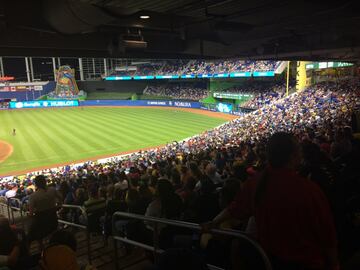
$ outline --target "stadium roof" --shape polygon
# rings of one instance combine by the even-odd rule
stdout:
[[[246,59],[277,59],[346,60],[354,61],[359,59],[360,51],[360,18],[356,1],[318,1],[308,0],[300,1],[278,0],[269,1],[259,0],[246,1],[232,0],[105,0],[35,0],[31,1],[13,0],[3,0],[4,4],[0,5],[0,55],[65,56],[121,57],[178,58],[213,58],[236,57]]]

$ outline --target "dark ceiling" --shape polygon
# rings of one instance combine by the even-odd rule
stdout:
[[[3,0],[0,6],[0,55],[65,56],[172,58],[223,58],[234,57],[246,59],[272,59],[347,60],[356,61],[360,59],[360,14],[357,1],[323,1],[307,0],[303,1],[285,0],[264,1],[260,0],[245,1],[235,0],[108,0],[33,0],[29,1],[17,0]],[[149,15],[149,19],[140,19],[140,15]]]

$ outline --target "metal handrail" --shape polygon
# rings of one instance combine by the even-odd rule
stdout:
[[[67,221],[68,220],[58,219],[58,222],[64,224],[74,227],[80,228],[86,230],[87,230],[87,226],[82,224],[79,224]],[[64,209],[68,208],[69,209],[77,209],[81,211],[86,217],[87,215],[87,214],[85,210],[82,206],[76,205],[63,204],[59,207]]]
[[[86,234],[86,238],[88,254],[88,259],[90,263],[92,259],[91,254],[91,237],[90,232],[88,227],[88,223],[87,225],[81,224],[76,223],[61,219],[57,218],[59,223],[74,227],[79,228],[85,230]],[[81,211],[81,212],[85,217],[88,221],[88,214],[84,207],[82,206],[76,205],[62,204],[60,207],[64,209],[76,209]],[[104,213],[105,215],[105,210]]]
[[[158,232],[158,224],[162,224],[175,226],[200,231],[202,230],[202,227],[198,224],[187,222],[154,217],[146,216],[124,212],[114,212],[112,219],[113,228],[114,226],[115,217],[122,217],[144,221],[152,222],[154,224],[154,240],[158,240],[158,235],[156,235]],[[238,238],[246,240],[249,243],[259,252],[267,270],[272,270],[271,262],[263,249],[257,242],[252,239],[245,233],[240,231],[227,229],[211,229],[209,232]],[[116,240],[139,246],[144,245],[144,244],[131,240],[130,240],[125,237],[118,236],[114,236],[114,243],[116,247]],[[157,248],[157,241],[154,241],[155,246],[151,247],[154,252],[154,254],[163,252],[163,250]],[[117,253],[116,248],[115,249],[115,258],[117,258]],[[118,264],[116,259],[115,263],[118,270]],[[150,246],[146,245],[145,249],[149,249]]]
[[[17,198],[9,198],[6,200],[6,204],[2,202],[0,202],[0,206],[1,205],[7,208],[8,214],[8,218],[10,219],[11,217],[13,224],[14,222],[14,215],[13,210],[17,211],[20,213],[21,223],[23,227],[24,225],[24,214],[30,213],[28,211],[24,211],[22,206],[24,205],[20,202],[22,201]],[[88,255],[89,263],[91,260],[90,235],[87,225],[79,224],[58,218],[58,222],[69,226],[78,228],[82,229],[86,231],[87,239],[86,238],[87,243]],[[59,209],[63,208],[72,209],[76,209],[80,210],[83,215],[87,218],[88,217],[87,213],[84,208],[84,207],[76,205],[62,204],[63,205],[58,205]],[[19,207],[13,206],[11,205],[11,201],[15,201],[18,203]]]
[[[5,196],[0,196],[0,206],[2,209],[2,213],[5,208],[6,210],[8,219],[10,219],[10,211],[7,199]]]
[[[82,211],[82,212],[86,212],[85,211],[84,207],[77,205],[63,204],[60,206],[63,208],[69,208],[78,209]]]
[[[15,223],[14,210],[19,212],[20,213],[21,223],[23,227],[24,225],[23,218],[23,214],[22,203],[20,199],[13,197],[12,198],[8,198],[7,202],[8,206],[9,212],[11,212],[12,223],[14,224]],[[12,202],[16,202],[18,206],[14,206],[13,207]]]
[[[19,207],[14,206],[10,205],[9,206],[13,209],[17,211],[20,211],[21,210],[21,206],[22,204],[20,199],[15,197],[10,197],[12,198],[8,198],[8,203],[11,203],[9,202],[14,201],[18,203]]]

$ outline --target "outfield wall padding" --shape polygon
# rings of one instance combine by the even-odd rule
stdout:
[[[192,102],[177,100],[88,100],[84,101],[80,101],[80,106],[156,106],[173,107],[194,108],[200,108],[200,102]]]

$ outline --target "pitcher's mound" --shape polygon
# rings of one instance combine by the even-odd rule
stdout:
[[[4,161],[12,154],[13,150],[13,146],[10,144],[4,141],[0,141],[0,163]]]

